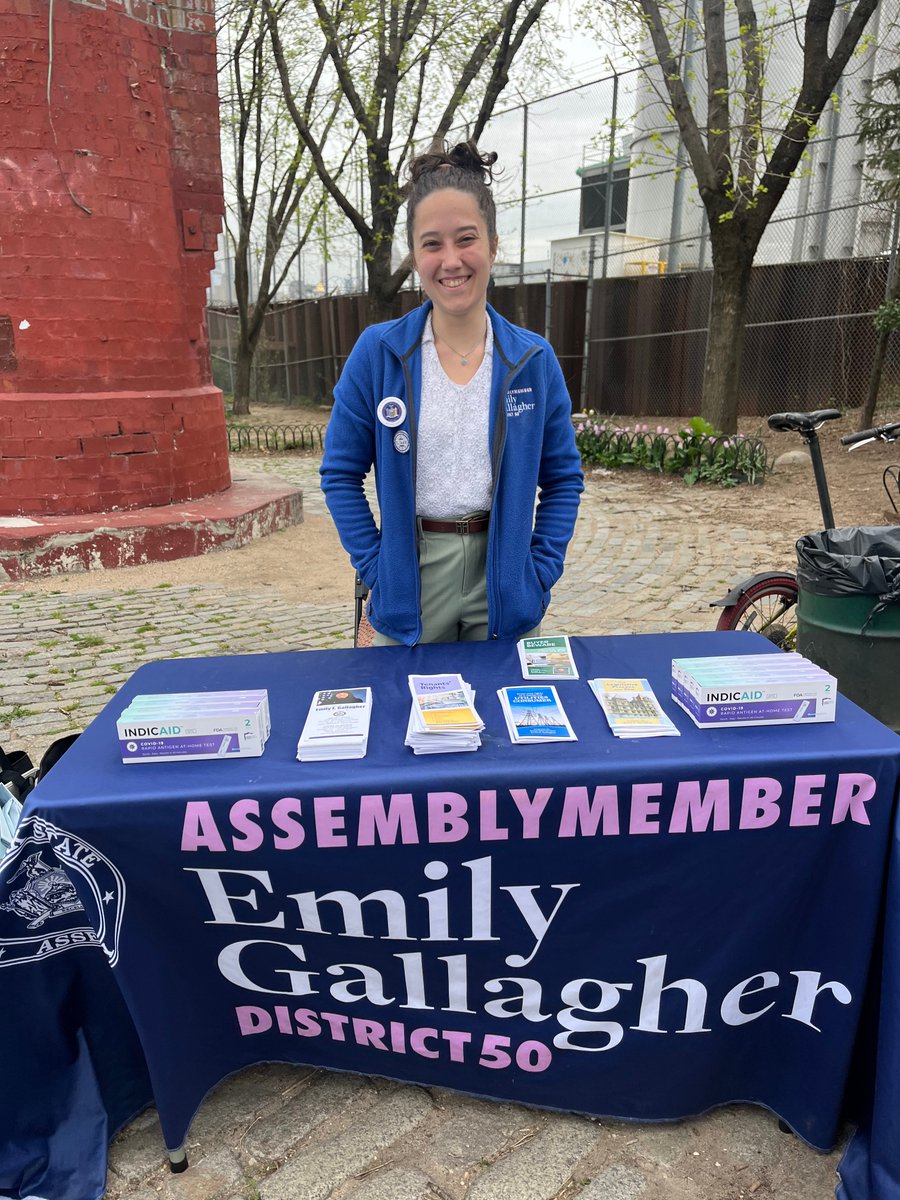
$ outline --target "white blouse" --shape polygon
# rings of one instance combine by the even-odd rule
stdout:
[[[466,384],[455,384],[443,370],[436,347],[429,313],[422,338],[422,388],[417,433],[416,483],[416,515],[431,519],[457,518],[470,513],[487,511],[491,508],[492,479],[489,414],[493,350],[492,327],[488,319],[483,359],[472,379]]]

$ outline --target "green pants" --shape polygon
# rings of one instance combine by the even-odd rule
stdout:
[[[421,585],[422,643],[488,640],[488,608],[486,582],[487,531],[474,534],[437,533],[420,530],[418,536],[418,557]],[[376,631],[372,644],[376,646],[400,645],[397,641]],[[523,636],[532,636],[539,631],[539,627]]]
[[[421,587],[422,634],[420,641],[424,643],[486,640],[488,636],[488,614],[486,580],[487,531],[474,534],[434,533],[420,530],[418,536],[418,557]],[[380,646],[401,644],[377,631],[372,645]]]

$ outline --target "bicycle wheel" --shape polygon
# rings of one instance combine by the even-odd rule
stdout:
[[[784,650],[795,650],[796,637],[798,586],[796,581],[790,574],[761,580],[747,588],[736,603],[723,609],[716,626],[716,631],[747,630],[760,633]]]

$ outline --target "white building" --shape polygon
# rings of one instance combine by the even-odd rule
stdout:
[[[711,262],[706,215],[676,126],[669,116],[661,74],[651,68],[641,79],[635,98],[630,160],[616,159],[612,165],[612,195],[607,203],[609,164],[600,163],[582,170],[581,234],[552,242],[553,270],[578,260],[586,276],[590,242],[594,240],[594,276],[659,273],[709,268]],[[762,238],[755,260],[758,264],[872,256],[889,250],[891,216],[887,210],[865,205],[864,147],[857,143],[857,107],[869,92],[873,77],[896,65],[898,49],[884,44],[892,16],[881,3],[866,29],[867,45],[851,61],[819,123],[818,132]],[[763,124],[777,133],[802,76],[802,52],[794,25],[792,0],[775,0],[765,71],[767,106]],[[699,123],[705,121],[705,58],[702,47],[687,46],[684,78]],[[737,17],[730,8],[726,36],[737,39]],[[651,61],[654,51],[648,41],[643,54]]]

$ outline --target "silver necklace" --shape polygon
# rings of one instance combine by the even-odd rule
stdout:
[[[459,357],[462,366],[467,366],[469,363],[469,357],[486,341],[487,325],[485,325],[485,329],[478,341],[469,351],[464,353],[459,351],[449,343],[443,335],[438,335],[441,341],[455,354]]]

